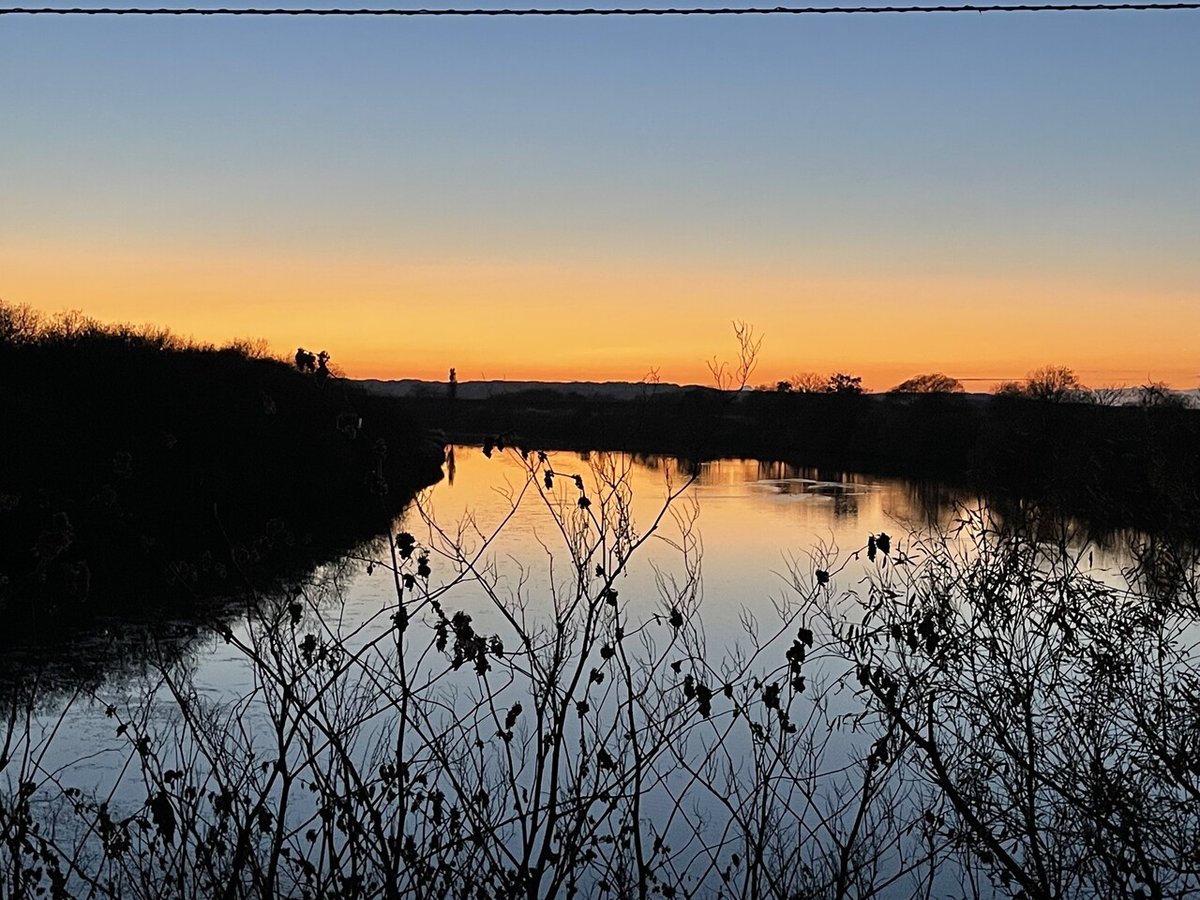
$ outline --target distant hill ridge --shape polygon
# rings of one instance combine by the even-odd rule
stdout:
[[[634,399],[649,395],[662,396],[703,388],[702,386],[659,383],[608,381],[603,382],[581,381],[560,382],[537,381],[480,380],[458,382],[457,397],[466,400],[480,400],[507,395],[543,391],[568,396],[574,395],[582,398],[623,400]],[[449,383],[414,379],[383,380],[365,379],[358,382],[365,389],[378,394],[399,397],[446,397],[449,391]]]
[[[456,396],[462,400],[474,401],[518,395],[549,395],[559,399],[607,400],[618,401],[635,400],[649,397],[668,398],[695,392],[711,394],[719,393],[710,385],[608,381],[603,382],[583,381],[556,382],[552,381],[526,381],[483,380],[458,382]],[[443,399],[449,397],[449,384],[445,382],[405,379],[390,380],[365,379],[354,382],[370,393],[386,397],[421,399]],[[775,395],[773,391],[766,392],[747,387],[740,392],[743,396],[768,394]],[[968,393],[960,396],[984,399],[991,395],[983,393]],[[880,399],[888,394],[867,392],[864,396]]]
[[[458,382],[456,396],[464,400],[482,400],[511,395],[542,392],[565,397],[577,397],[583,399],[628,400],[646,397],[665,397],[693,391],[715,391],[711,385],[609,381],[512,381],[495,379],[491,380],[465,381]],[[448,382],[416,379],[360,379],[355,383],[375,395],[406,398],[445,398],[449,393]],[[1137,405],[1140,397],[1140,387],[1108,388],[1107,405]],[[1169,394],[1181,397],[1194,407],[1200,405],[1200,388],[1168,390]],[[992,391],[967,391],[964,396],[982,399],[993,396]],[[867,391],[870,396],[886,396],[890,391]],[[754,390],[748,387],[743,390],[748,393]]]

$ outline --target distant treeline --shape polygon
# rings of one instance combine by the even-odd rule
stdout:
[[[627,401],[569,398],[548,390],[475,401],[415,397],[406,402],[415,417],[445,429],[452,439],[479,440],[498,434],[537,448],[620,449],[706,459],[726,456],[777,460],[920,479],[928,478],[1043,503],[1086,518],[1101,527],[1192,527],[1200,518],[1200,412],[1173,406],[1120,407],[1031,399],[1022,396],[933,393],[866,395],[856,393],[746,392],[734,394],[699,387],[686,392]]]
[[[293,568],[309,566],[387,528],[388,520],[417,489],[441,478],[442,446],[429,440],[390,399],[368,395],[322,368],[303,372],[291,363],[267,357],[263,346],[241,341],[222,348],[188,342],[164,330],[101,325],[76,313],[45,320],[25,308],[0,305],[0,534],[0,618],[8,635],[103,614],[157,608],[171,600],[229,593]]]

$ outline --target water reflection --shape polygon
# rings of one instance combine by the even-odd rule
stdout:
[[[871,532],[947,525],[959,506],[979,504],[977,494],[934,482],[918,482],[827,468],[799,466],[788,462],[747,459],[726,459],[698,462],[651,454],[612,454],[593,451],[550,454],[555,469],[570,473],[585,473],[619,459],[627,468],[632,495],[647,508],[661,501],[667,491],[694,478],[690,493],[701,505],[706,544],[743,547],[755,543],[774,552],[810,543],[815,534],[823,539],[833,536],[839,544],[862,543]],[[431,490],[429,496],[440,518],[469,513],[484,521],[507,512],[504,490],[522,477],[519,461],[497,455],[486,457],[478,447],[460,446],[450,449],[456,476]]]

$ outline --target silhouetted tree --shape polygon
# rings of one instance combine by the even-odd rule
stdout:
[[[1129,395],[1128,389],[1120,385],[1105,385],[1088,389],[1086,398],[1091,402],[1099,406],[1114,407],[1123,405],[1127,402]]]
[[[1025,385],[1025,394],[1031,398],[1058,402],[1081,398],[1082,385],[1072,369],[1062,366],[1045,366],[1028,373]]]
[[[738,346],[738,357],[736,366],[732,367],[728,362],[718,361],[716,355],[706,364],[714,380],[715,386],[720,390],[732,390],[739,391],[745,388],[753,372],[756,368],[763,337],[755,337],[754,325],[741,321],[733,321],[733,327]]]
[[[827,393],[848,394],[863,394],[862,379],[858,376],[853,376],[846,373],[837,372],[831,375],[828,380],[825,389]]]
[[[28,342],[36,339],[42,326],[40,317],[37,312],[27,305],[12,305],[0,303],[0,343],[6,343],[14,345]]]
[[[941,373],[929,373],[914,376],[902,382],[893,388],[892,392],[903,393],[962,393],[965,389],[959,380]]]
[[[1149,382],[1137,388],[1137,404],[1142,407],[1149,408],[1168,408],[1183,409],[1188,407],[1188,401],[1186,396],[1175,392],[1164,382]]]
[[[791,376],[788,380],[792,391],[799,393],[818,393],[825,392],[828,382],[826,377],[814,372],[804,372]]]

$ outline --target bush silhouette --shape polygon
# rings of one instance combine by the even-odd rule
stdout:
[[[962,383],[956,379],[941,373],[928,373],[914,376],[902,382],[891,390],[897,393],[962,393],[964,389]]]

